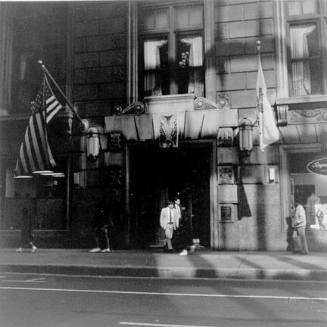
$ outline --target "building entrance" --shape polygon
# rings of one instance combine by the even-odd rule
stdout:
[[[159,224],[160,211],[162,207],[166,206],[168,200],[179,195],[183,209],[182,214],[191,227],[192,238],[199,238],[202,246],[210,247],[210,166],[211,148],[209,144],[201,143],[182,143],[177,149],[161,149],[156,145],[136,145],[130,147],[130,245],[135,248],[144,248],[162,245],[164,236]]]

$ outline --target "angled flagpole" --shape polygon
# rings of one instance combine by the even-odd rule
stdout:
[[[258,117],[259,137],[259,144],[262,151],[263,149],[263,91],[261,86],[260,88],[258,84],[257,87],[257,111]],[[261,41],[257,39],[256,43],[257,53],[257,65],[259,68],[262,67],[261,60]]]
[[[44,64],[42,60],[38,60],[39,65],[40,64],[43,71],[49,78],[55,86],[61,95],[65,100],[69,107],[72,111],[75,116],[80,122],[82,127],[81,128],[82,130],[86,130],[88,129],[88,125],[87,121],[81,118],[72,104],[68,99],[49,71],[47,69]]]

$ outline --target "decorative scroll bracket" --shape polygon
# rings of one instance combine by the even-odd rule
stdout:
[[[115,108],[116,114],[120,115],[125,114],[135,114],[139,115],[145,113],[145,106],[142,102],[138,101],[138,102],[133,103],[123,109],[120,105],[116,105]]]
[[[286,126],[288,123],[288,116],[289,106],[287,105],[276,105],[277,119],[277,125],[280,126]]]

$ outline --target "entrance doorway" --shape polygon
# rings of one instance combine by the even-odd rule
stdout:
[[[211,144],[205,143],[181,143],[178,148],[162,149],[153,144],[143,145],[130,146],[130,245],[135,248],[145,248],[162,245],[164,236],[159,224],[160,210],[167,205],[167,201],[178,195],[181,200],[181,206],[185,208],[182,212],[183,217],[188,220],[192,231],[192,238],[198,238],[203,246],[210,247],[210,170]]]

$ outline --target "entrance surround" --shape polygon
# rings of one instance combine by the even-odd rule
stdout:
[[[187,95],[178,95],[170,96],[150,97],[146,98],[146,103],[147,113],[139,115],[130,114],[109,116],[105,117],[105,133],[113,131],[121,131],[124,137],[128,141],[140,141],[157,140],[159,136],[158,121],[160,114],[177,113],[179,121],[179,133],[182,138],[196,140],[196,139],[217,138],[219,127],[229,128],[236,128],[238,125],[238,109],[194,109],[195,103],[194,95]]]
[[[218,106],[212,102],[204,98],[196,98],[191,94],[183,94],[181,95],[171,95],[145,98],[145,103],[146,113],[137,115],[137,114],[114,115],[105,117],[105,133],[109,133],[115,131],[119,131],[123,136],[127,144],[136,142],[155,141],[159,141],[159,119],[162,114],[177,114],[178,117],[179,135],[180,142],[211,143],[210,174],[210,246],[214,249],[218,249],[218,223],[220,219],[218,207],[219,200],[218,195],[217,166],[217,139],[220,128],[228,128],[232,130],[236,129],[238,125],[238,109],[218,109]],[[126,205],[125,212],[130,217],[129,198],[129,175],[130,159],[128,146],[125,146],[125,171]]]

